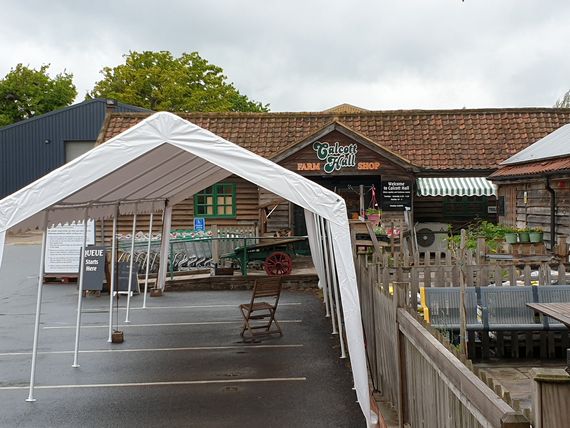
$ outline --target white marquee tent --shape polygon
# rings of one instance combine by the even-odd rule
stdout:
[[[6,231],[39,228],[45,232],[48,225],[87,219],[114,218],[116,223],[117,214],[136,214],[164,212],[166,228],[173,205],[233,174],[237,175],[304,208],[311,249],[319,277],[319,284],[325,288],[325,296],[339,290],[349,351],[358,401],[367,420],[371,422],[369,390],[359,300],[345,202],[336,194],[295,173],[223,139],[173,114],[162,112],[153,115],[112,139],[0,201],[0,266]],[[32,400],[41,296],[43,254],[38,285],[38,296],[29,401]],[[78,344],[81,306],[79,302],[76,338],[76,357]]]

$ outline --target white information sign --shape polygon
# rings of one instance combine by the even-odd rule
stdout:
[[[45,274],[79,274],[80,250],[83,244],[83,237],[84,227],[83,223],[59,225],[48,229],[46,240],[45,269]],[[93,220],[89,220],[87,224],[87,245],[95,245],[95,225]]]

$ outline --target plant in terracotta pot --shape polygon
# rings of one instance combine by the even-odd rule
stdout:
[[[538,227],[534,227],[536,228],[530,228],[529,231],[529,238],[531,243],[538,243],[543,242],[543,232],[542,228]]]

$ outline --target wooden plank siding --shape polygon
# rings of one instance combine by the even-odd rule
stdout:
[[[267,225],[266,229],[268,233],[284,229],[292,228],[291,203],[285,200],[271,192],[263,188],[259,188],[259,206],[267,206],[267,214],[271,213],[267,220]],[[280,201],[277,206],[275,209],[275,204]]]
[[[532,228],[539,227],[544,230],[544,241],[549,245],[551,238],[550,228],[551,220],[551,196],[546,187],[546,181],[544,177],[505,183],[499,183],[499,195],[505,198],[505,215],[499,217],[499,222],[519,227],[528,227]],[[570,178],[560,177],[551,180],[551,186],[555,192],[556,206],[555,210],[556,226],[556,239],[570,236]]]
[[[206,218],[206,228],[212,225],[216,225],[220,227],[237,226],[245,223],[249,224],[253,223],[257,224],[259,220],[259,194],[258,187],[254,184],[237,176],[233,176],[223,181],[224,183],[236,183],[236,212],[237,214],[235,218]],[[172,229],[194,229],[194,207],[193,196],[177,204],[173,208],[172,221]],[[97,222],[97,240],[101,243],[101,225],[103,222],[104,239],[105,243],[110,243],[112,227],[112,219]],[[123,234],[130,234],[132,230],[133,215],[123,215],[119,217],[118,226],[118,233]],[[149,215],[139,215],[137,218],[137,225],[136,230],[147,233],[149,225]],[[153,233],[157,233],[161,231],[162,227],[162,213],[158,213],[154,215],[153,224]]]
[[[454,229],[458,229],[475,220],[474,214],[471,218],[465,217],[455,217],[450,213],[446,209],[444,202],[446,198],[439,196],[415,196],[413,202],[413,208],[414,222],[438,222],[451,224]],[[492,196],[487,199],[486,212],[481,214],[481,219],[489,221],[496,222],[497,216],[493,213],[488,212],[488,207],[496,207],[497,201],[496,197]]]

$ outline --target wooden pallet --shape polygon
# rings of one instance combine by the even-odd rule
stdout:
[[[51,283],[55,282],[60,283],[77,283],[78,279],[78,275],[76,274],[44,274],[43,279],[44,283]]]

